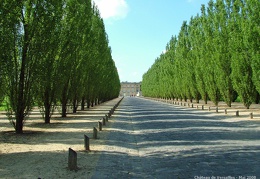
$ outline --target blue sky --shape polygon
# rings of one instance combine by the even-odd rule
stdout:
[[[112,49],[112,55],[117,67],[121,81],[138,82],[142,80],[142,76],[151,66],[157,57],[164,51],[167,44],[172,36],[177,36],[184,20],[188,21],[193,16],[200,13],[201,4],[207,5],[208,0],[94,0],[98,7],[105,24],[106,29],[109,39],[109,44]]]

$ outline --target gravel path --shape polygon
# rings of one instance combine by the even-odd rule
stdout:
[[[240,121],[231,122],[225,119],[231,116],[218,115],[214,115],[210,112],[196,110],[148,100],[128,97],[123,100],[113,116],[113,121],[106,142],[104,149],[102,152],[92,179],[107,178],[178,178],[185,179],[189,178],[202,179],[209,178],[214,179],[254,179],[260,177],[260,121]]]

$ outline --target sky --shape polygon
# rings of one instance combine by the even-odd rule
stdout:
[[[111,46],[112,52],[112,56],[117,68],[121,82],[138,82],[142,81],[142,76],[152,65],[158,56],[164,52],[167,44],[170,40],[172,36],[178,36],[183,21],[189,21],[192,16],[195,16],[200,13],[201,4],[205,4],[207,6],[209,0],[94,0],[99,9],[102,18],[103,18],[109,41],[109,46]]]

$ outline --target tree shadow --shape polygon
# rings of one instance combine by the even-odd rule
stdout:
[[[234,177],[245,176],[260,176],[259,162],[256,158],[260,158],[259,131],[260,121],[248,121],[226,122],[224,119],[231,117],[219,114],[213,117],[210,112],[202,111],[197,111],[192,109],[177,107],[171,105],[135,98],[126,98],[121,104],[115,116],[115,123],[107,138],[107,150],[102,152],[96,171],[93,178],[111,178],[115,177],[132,178],[193,178],[196,176],[230,176]]]

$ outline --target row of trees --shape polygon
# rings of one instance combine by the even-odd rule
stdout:
[[[56,105],[62,105],[62,116],[66,117],[68,103],[72,105],[75,113],[80,103],[83,110],[86,103],[88,107],[92,104],[111,99],[118,96],[120,88],[120,81],[116,67],[111,55],[111,50],[108,44],[108,40],[103,21],[96,6],[89,0],[26,0],[22,1],[12,0],[4,0],[0,5],[0,52],[1,50],[0,59],[0,100],[6,100],[7,104],[7,114],[17,133],[22,133],[25,120],[25,116],[29,113],[33,105],[37,104],[41,109],[44,115],[45,123],[50,123],[51,114]]]
[[[183,22],[178,37],[172,37],[166,48],[166,53],[160,55],[148,71],[143,75],[142,88],[143,95],[153,97],[172,98],[196,100],[198,102],[201,98],[207,103],[208,98],[217,105],[220,100],[224,100],[228,106],[239,96],[248,109],[253,102],[259,102],[260,84],[260,0],[210,0],[207,7],[202,5],[201,10],[201,14],[191,18],[189,22]]]

